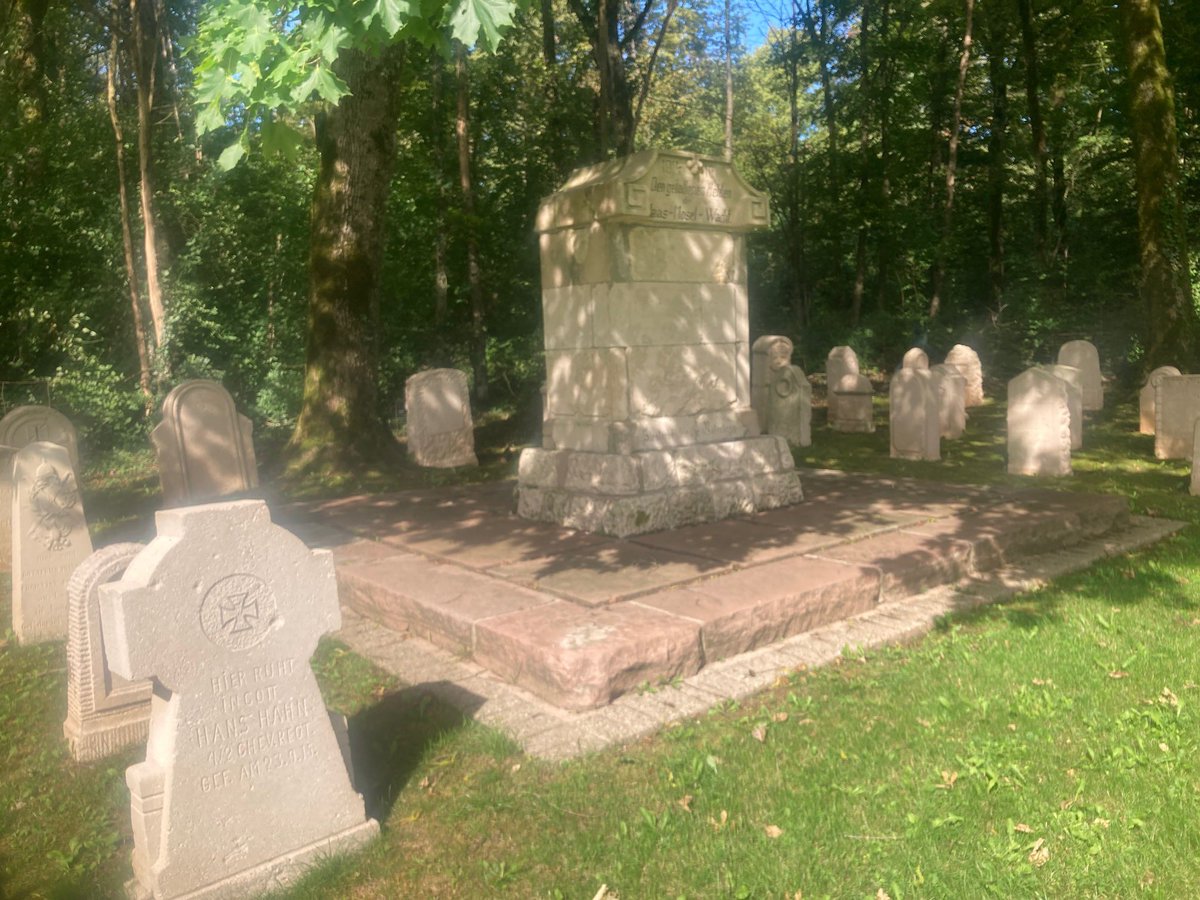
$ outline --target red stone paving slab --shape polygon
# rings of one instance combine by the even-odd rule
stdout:
[[[613,543],[611,538],[571,530],[549,524],[529,521],[510,514],[506,514],[428,527],[411,527],[400,533],[390,533],[382,539],[389,543],[447,559],[476,569],[488,569],[525,560],[563,556],[577,551]]]
[[[497,567],[490,573],[594,607],[728,569],[728,565],[694,556],[640,545],[634,542],[609,540],[603,544],[570,550],[558,556]]]
[[[796,535],[794,540],[798,553],[843,541],[857,539],[872,533],[929,520],[929,516],[922,513],[904,513],[886,510],[876,510],[829,500],[817,500],[758,514],[754,518],[755,523],[789,530]]]
[[[524,687],[561,708],[580,710],[601,706],[644,683],[655,683],[693,674],[702,666],[698,624],[633,603],[591,608],[559,600],[551,605],[490,618],[476,624],[475,661],[506,679]]]
[[[389,557],[350,561],[337,568],[339,594],[343,602],[365,615],[396,630],[410,630],[438,645],[457,651],[470,653],[475,644],[475,625],[490,617],[543,606],[555,601],[553,597],[535,592],[452,565],[441,564],[416,554],[397,553]]]
[[[757,515],[746,519],[732,519],[670,531],[641,535],[630,539],[632,543],[665,551],[687,553],[724,563],[730,563],[745,566],[803,553],[836,539],[817,531],[799,531],[794,528],[768,525]]]
[[[706,664],[812,629],[826,623],[866,611],[878,604],[880,593],[880,574],[866,567],[797,556],[715,577],[681,588],[649,595],[632,602],[699,622]]]
[[[938,585],[959,580],[972,572],[973,546],[971,542],[941,535],[930,535],[905,531],[893,531],[870,536],[862,540],[830,547],[815,554],[821,558],[875,567],[883,574],[882,597],[889,600],[921,592]]]

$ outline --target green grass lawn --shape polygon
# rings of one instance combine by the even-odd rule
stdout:
[[[645,740],[561,765],[527,759],[504,736],[463,719],[413,686],[399,685],[333,641],[324,642],[315,663],[328,704],[348,714],[360,784],[383,827],[381,839],[360,854],[332,861],[286,895],[294,897],[450,897],[593,898],[604,884],[609,898],[1026,897],[1200,896],[1200,499],[1187,495],[1187,463],[1155,461],[1152,438],[1136,435],[1136,407],[1124,396],[1090,419],[1073,477],[1051,482],[1066,489],[1112,491],[1128,496],[1133,512],[1187,520],[1188,528],[1145,552],[1110,560],[1007,603],[953,618],[916,645],[863,653],[849,647],[835,666],[791,674],[750,702],[726,705]],[[0,898],[115,896],[128,873],[129,813],[122,772],[137,754],[86,767],[71,763],[60,733],[66,702],[62,646],[18,648],[10,636],[0,648]],[[798,463],[968,483],[1031,483],[1004,473],[1003,408],[973,409],[965,438],[944,444],[941,464],[889,460],[886,428],[872,435],[837,435],[815,426],[815,447],[797,452]],[[111,486],[102,496],[106,517],[117,520],[146,496]],[[0,590],[0,622],[8,619],[7,581]]]

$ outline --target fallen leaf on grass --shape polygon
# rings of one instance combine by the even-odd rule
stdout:
[[[957,781],[958,775],[957,771],[951,772],[944,769],[941,773],[942,783],[935,786],[940,789],[952,789]]]
[[[719,831],[727,825],[728,821],[728,814],[726,810],[721,810],[719,820],[709,816],[709,823],[714,831]]]
[[[1166,753],[1170,751],[1169,745],[1164,742],[1160,742],[1159,747],[1160,751]]]
[[[759,742],[764,743],[766,739],[767,729],[765,725],[760,724],[753,729],[751,733],[753,738]]]
[[[1129,673],[1125,671],[1117,669],[1109,672],[1108,677],[1112,679],[1120,679],[1128,677]]]
[[[676,801],[678,806],[685,811],[691,812],[691,804],[693,800],[693,795],[685,795]]]
[[[1159,695],[1158,702],[1171,707],[1178,707],[1179,703],[1177,696],[1167,687],[1164,687]]]
[[[516,763],[511,766],[510,771],[512,773],[518,772],[521,768],[521,763]]]
[[[1031,683],[1036,686],[1053,686],[1053,680],[1049,679],[1033,678]]]
[[[1014,732],[1017,730],[1017,725],[1014,723],[1010,723],[1006,726],[1008,730]]]
[[[1049,850],[1045,845],[1044,839],[1040,838],[1035,842],[1027,858],[1029,862],[1036,867],[1042,867],[1049,860],[1050,856]]]
[[[879,888],[876,895],[875,900],[891,900],[890,896],[883,888]]]
[[[1097,827],[1107,829],[1110,827],[1111,822],[1107,819],[1097,817],[1091,823],[1093,827]]]
[[[783,723],[789,720],[789,714],[786,712],[777,712],[772,717],[772,721],[776,723]]]
[[[1024,823],[1019,823],[1014,826],[1014,830],[1021,833],[1032,833],[1034,828]]]
[[[764,829],[766,836],[772,839],[778,839],[783,833],[782,829],[775,825],[767,825]]]
[[[916,720],[918,724],[927,729],[932,727],[932,722],[925,719],[919,718]]]

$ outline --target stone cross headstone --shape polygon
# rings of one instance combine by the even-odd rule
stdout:
[[[378,823],[365,817],[363,802],[351,785],[346,748],[331,723],[309,663],[321,636],[341,626],[332,556],[325,550],[309,550],[298,538],[271,522],[265,502],[245,500],[159,511],[156,538],[131,563],[120,581],[100,586],[103,635],[109,668],[126,679],[155,678],[146,761],[127,769],[134,834],[133,869],[143,894],[157,896],[247,896],[290,881],[302,868],[339,851],[358,846],[377,833]]]
[[[873,433],[875,429],[873,402],[873,388],[867,376],[857,373],[844,373],[831,388],[830,397],[836,398],[836,403],[830,406],[830,426],[835,431],[851,433]]]
[[[1156,425],[1155,430],[1155,457],[1161,459],[1189,459],[1193,452],[1193,425],[1200,416],[1200,375],[1162,376],[1158,383],[1155,402]]]
[[[827,409],[829,422],[845,420],[838,408],[839,398],[835,389],[841,382],[844,375],[849,374],[858,375],[860,371],[858,358],[855,352],[851,347],[842,345],[832,348],[827,355],[826,366]],[[845,430],[838,428],[834,430]]]
[[[751,378],[752,382],[751,398],[762,432],[780,436],[792,443],[803,447],[811,445],[811,387],[803,370],[791,363],[793,344],[786,336],[768,335],[756,340],[752,348]]]
[[[1193,450],[1191,466],[1191,475],[1189,491],[1192,496],[1200,496],[1200,418],[1197,418],[1193,433]]]
[[[208,501],[257,488],[258,480],[250,420],[237,412],[233,399],[221,384],[212,380],[196,379],[181,382],[165,398],[162,405],[162,420],[152,431],[151,438],[156,451],[164,501],[166,506],[178,506]]]
[[[67,716],[62,727],[75,761],[88,762],[107,757],[129,746],[145,743],[148,731],[152,686],[149,680],[130,682],[111,672],[106,664],[100,618],[99,585],[120,579],[130,562],[145,548],[142,544],[120,543],[105,547],[91,554],[75,571],[68,585],[69,623],[67,650]]]
[[[442,368],[419,372],[407,379],[405,386],[406,428],[408,451],[418,465],[443,468],[479,465],[474,449],[473,423],[466,375],[458,369]]]
[[[1068,405],[1070,414],[1071,450],[1081,449],[1083,445],[1084,412],[1083,399],[1084,390],[1082,373],[1078,368],[1059,364],[1042,367],[1050,374],[1063,380],[1068,385]]]
[[[555,193],[543,199],[536,217],[541,263],[549,443],[522,451],[518,473],[518,513],[524,517],[621,537],[797,503],[803,495],[790,450],[782,437],[762,434],[752,402],[745,234],[769,225],[769,198],[746,183],[728,160],[679,151],[647,150],[575,171]]]
[[[1063,476],[1071,474],[1071,417],[1068,405],[1068,383],[1039,367],[1024,371],[1008,382],[1007,430],[1008,470],[1010,474],[1045,476]]]
[[[889,408],[891,457],[915,460],[940,460],[940,446],[939,400],[934,376],[928,369],[902,368],[893,375],[889,389]]]
[[[1155,369],[1149,373],[1145,384],[1139,393],[1139,433],[1153,435],[1155,431],[1155,396],[1159,381],[1163,378],[1169,376],[1178,376],[1182,373],[1175,366],[1163,366]]]
[[[1103,386],[1098,351],[1092,343],[1084,340],[1074,340],[1063,344],[1059,351],[1057,363],[1074,367],[1081,371],[1083,395],[1083,410],[1088,411],[1103,409]]]
[[[903,357],[901,368],[926,370],[930,368],[928,355],[925,350],[919,347],[914,347],[907,350]]]
[[[71,422],[61,413],[51,407],[26,405],[13,408],[0,421],[0,571],[8,571],[11,565],[12,541],[10,526],[12,478],[11,453],[37,440],[54,443],[66,448],[73,468],[78,471],[79,463],[76,431]],[[6,454],[4,448],[10,448]]]
[[[965,430],[967,417],[965,400],[967,380],[954,365],[940,364],[929,368],[933,375],[939,403],[939,426],[942,439],[959,439]]]
[[[963,344],[955,344],[946,356],[945,364],[955,366],[966,379],[967,384],[966,393],[966,406],[971,407],[981,405],[984,401],[981,359],[973,348]]]
[[[68,608],[67,585],[74,571],[92,551],[79,488],[67,449],[57,444],[38,441],[26,445],[16,452],[13,463],[12,532],[12,602],[13,630],[21,643],[64,639],[68,633]]]

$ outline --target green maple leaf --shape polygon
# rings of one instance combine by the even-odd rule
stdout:
[[[495,50],[501,40],[500,30],[511,25],[515,4],[509,0],[459,0],[451,19],[452,36],[466,46],[470,46],[478,40],[489,50]]]

